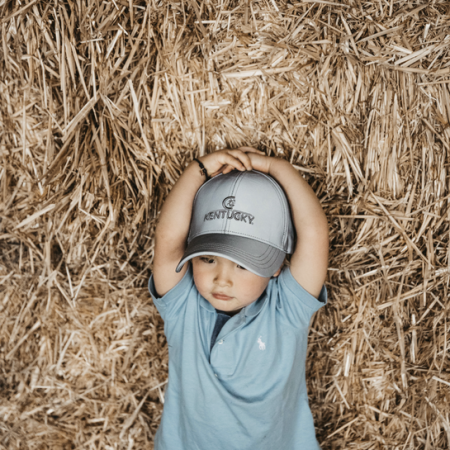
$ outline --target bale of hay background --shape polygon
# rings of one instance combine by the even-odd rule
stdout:
[[[161,416],[167,379],[167,349],[161,320],[145,288],[152,266],[154,226],[164,198],[190,159],[219,148],[253,145],[270,155],[288,159],[308,181],[320,198],[330,224],[329,305],[317,315],[311,328],[307,371],[309,395],[319,441],[324,449],[444,449],[450,446],[449,282],[450,164],[450,12],[447,1],[376,1],[194,0],[0,1],[0,449],[117,449],[150,448]]]

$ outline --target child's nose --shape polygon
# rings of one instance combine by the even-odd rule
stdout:
[[[225,270],[218,270],[217,272],[214,280],[217,285],[222,286],[230,286],[232,285],[232,281],[229,273]]]

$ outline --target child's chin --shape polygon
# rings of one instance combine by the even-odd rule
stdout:
[[[210,302],[215,308],[224,311],[231,311],[236,308],[233,305],[231,301],[226,300],[222,300],[213,298]]]
[[[233,311],[234,308],[229,305],[225,304],[225,306],[223,303],[219,303],[221,304],[218,304],[217,309],[218,309],[229,312],[232,311]]]
[[[231,306],[230,301],[226,301],[217,299],[214,299],[214,305],[216,305],[220,306],[220,309],[226,310],[231,309]]]

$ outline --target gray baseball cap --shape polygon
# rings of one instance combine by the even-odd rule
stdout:
[[[192,215],[186,250],[176,269],[178,273],[187,261],[197,256],[212,255],[224,257],[240,265],[250,271],[262,277],[272,277],[280,267],[286,255],[293,253],[295,234],[287,198],[281,187],[271,176],[255,170],[242,172],[235,170],[227,174],[220,174],[209,180],[200,187],[194,199]]]

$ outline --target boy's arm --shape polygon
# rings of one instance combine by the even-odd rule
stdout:
[[[185,274],[188,264],[184,265],[183,269],[178,274],[175,270],[184,253],[190,225],[193,201],[197,191],[204,182],[205,178],[197,162],[193,161],[185,170],[170,192],[162,208],[155,233],[155,250],[153,270],[154,285],[158,295],[163,296],[177,284]],[[214,176],[220,173],[227,173],[234,169],[243,170],[252,170],[252,165],[247,153],[262,153],[252,149],[246,150],[223,150],[199,158],[210,176]]]
[[[267,173],[274,177],[286,193],[291,209],[292,217],[297,237],[295,249],[291,259],[290,270],[293,276],[300,285],[315,297],[318,298],[327,275],[329,243],[329,233],[327,219],[319,201],[313,190],[298,172],[287,161],[270,157],[250,154],[254,169]]]

